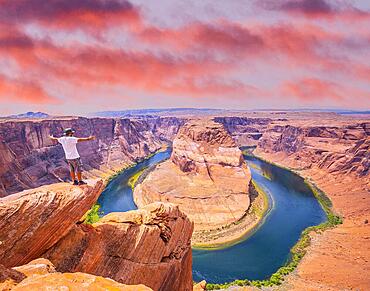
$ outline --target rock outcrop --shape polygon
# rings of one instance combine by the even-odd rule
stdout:
[[[127,285],[121,284],[111,279],[84,273],[60,273],[56,271],[54,265],[49,261],[45,259],[36,259],[25,265],[9,269],[0,266],[0,290],[27,290],[31,291],[50,290],[104,290],[141,291],[146,291],[153,290],[143,285]]]
[[[147,175],[143,182],[135,187],[134,196],[136,204],[140,207],[156,201],[167,201],[179,205],[181,210],[185,212],[195,224],[195,232],[216,229],[234,223],[246,215],[250,202],[248,188],[251,177],[249,169],[244,162],[242,154],[231,137],[221,124],[209,120],[201,121],[188,122],[179,131],[173,143],[173,150],[171,159],[156,166],[154,170]]]
[[[63,151],[60,145],[51,141],[47,136],[51,135],[60,136],[64,128],[71,127],[75,129],[77,136],[83,136],[96,135],[96,140],[78,145],[84,166],[85,173],[89,178],[104,177],[121,168],[158,150],[163,144],[173,139],[184,120],[172,117],[137,119],[86,118],[67,118],[38,120],[0,121],[0,198],[13,193],[47,184],[63,181],[69,178],[68,166],[66,164]]]
[[[25,191],[0,199],[0,263],[8,267],[13,267],[21,265],[39,257],[47,250],[60,240],[59,239],[68,233],[75,224],[94,203],[99,196],[103,188],[103,183],[100,179],[95,181],[89,181],[88,185],[78,187],[65,183],[44,186],[34,189]]]
[[[13,285],[17,283],[17,287],[28,286],[29,290],[38,286],[64,285],[69,287],[75,281],[77,286],[84,285],[99,288],[107,280],[84,274],[71,275],[67,274],[48,274],[54,267],[35,264],[18,267],[40,257],[49,259],[53,263],[57,271],[62,273],[79,272],[110,278],[124,284],[144,284],[156,290],[192,290],[192,269],[191,238],[194,224],[173,204],[155,203],[138,210],[122,213],[112,213],[105,216],[97,223],[90,225],[80,223],[80,219],[95,202],[103,188],[103,180],[89,181],[89,185],[75,186],[65,183],[59,183],[28,190],[0,199],[0,263],[3,269],[14,268],[10,271],[2,271],[11,279],[7,284]],[[18,272],[28,276],[36,272],[44,277],[20,282],[22,278]],[[107,284],[113,284],[110,280]]]
[[[76,226],[60,241],[43,255],[55,264],[57,271],[66,272],[82,272],[111,278],[119,282],[127,284],[143,284],[157,290],[192,290],[192,272],[191,237],[193,229],[193,225],[187,217],[175,205],[159,203],[155,203],[138,210],[121,213],[112,213],[105,216],[98,222],[91,226],[81,224]]]

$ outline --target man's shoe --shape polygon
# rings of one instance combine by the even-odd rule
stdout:
[[[83,181],[79,181],[78,184],[79,185],[87,185],[87,183]]]
[[[73,185],[79,185],[79,182],[76,180],[74,180]]]

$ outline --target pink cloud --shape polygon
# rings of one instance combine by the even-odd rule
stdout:
[[[13,80],[0,75],[0,101],[13,102],[11,103],[17,102],[21,103],[26,102],[32,104],[44,104],[57,103],[58,101],[57,99],[49,95],[40,85],[36,83],[31,81],[17,80]]]

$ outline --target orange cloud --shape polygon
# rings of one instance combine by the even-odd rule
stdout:
[[[56,103],[57,99],[47,94],[47,93],[41,86],[36,83],[30,81],[28,82],[10,79],[0,75],[0,101],[5,102],[3,101],[10,102],[26,102],[34,104]]]

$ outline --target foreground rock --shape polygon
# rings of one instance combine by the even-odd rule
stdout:
[[[82,272],[110,278],[125,284],[143,284],[157,290],[192,290],[192,270],[191,239],[193,225],[187,217],[175,205],[159,203],[155,203],[138,210],[124,213],[112,213],[103,217],[99,222],[92,225],[77,225],[61,240],[43,255],[55,264],[57,271],[64,272]]]
[[[47,290],[109,290],[136,291],[146,291],[153,290],[143,285],[137,285],[133,286],[121,284],[110,279],[83,273],[58,273],[52,263],[45,259],[36,259],[25,265],[10,269],[2,268],[0,267],[0,290],[28,290],[32,291]]]
[[[89,185],[77,187],[66,183],[62,183],[40,187],[32,190],[28,190],[0,199],[0,263],[8,267],[19,266],[39,257],[47,250],[60,240],[59,239],[68,233],[75,224],[94,203],[100,194],[103,188],[103,183],[100,179],[95,181],[89,181]]]
[[[241,152],[236,146],[233,140],[221,124],[206,120],[208,121],[193,121],[188,123],[181,128],[173,143],[173,152],[170,160],[156,166],[155,170],[149,173],[143,182],[135,187],[134,196],[136,204],[140,207],[156,201],[167,201],[179,205],[181,210],[185,212],[195,224],[195,231],[205,231],[218,229],[238,221],[245,216],[250,204],[250,199],[248,189],[251,178],[251,174],[245,163]]]

